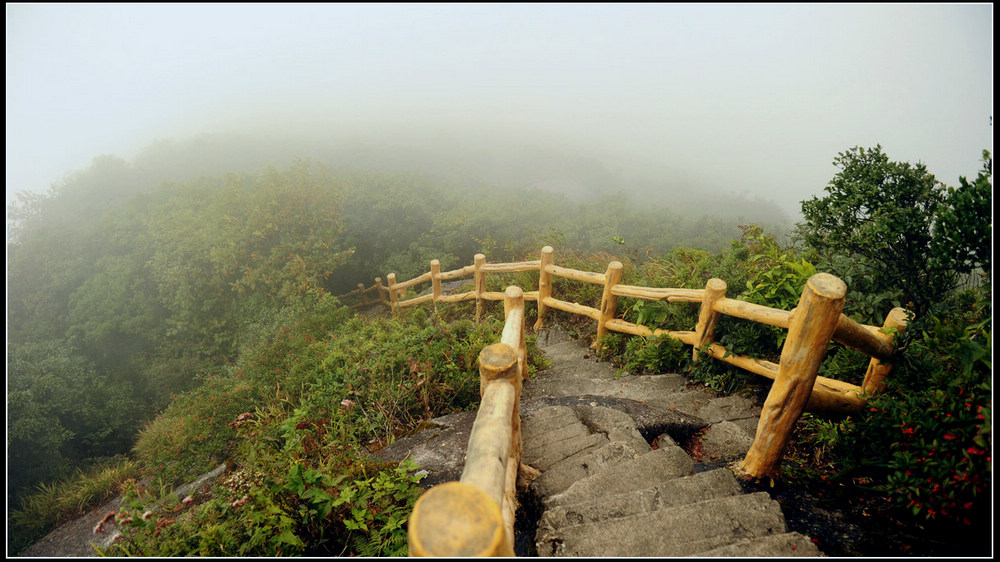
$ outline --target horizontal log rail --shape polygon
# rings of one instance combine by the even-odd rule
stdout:
[[[906,328],[908,312],[900,307],[890,311],[882,327],[863,325],[842,314],[846,285],[835,276],[819,272],[807,281],[796,309],[785,311],[726,297],[727,284],[721,279],[709,279],[704,289],[642,287],[621,284],[623,265],[613,260],[603,274],[554,265],[554,248],[545,246],[539,260],[505,263],[487,264],[483,254],[475,254],[473,265],[442,273],[438,260],[432,260],[429,272],[399,284],[394,273],[388,274],[386,287],[376,278],[380,302],[387,304],[395,315],[400,308],[425,303],[476,301],[476,320],[481,317],[483,301],[504,300],[508,326],[512,318],[524,325],[523,302],[537,302],[536,332],[542,327],[548,308],[588,317],[597,322],[596,346],[609,331],[647,337],[670,336],[692,347],[692,360],[699,360],[701,354],[771,379],[772,387],[764,404],[754,443],[736,471],[754,477],[776,477],[780,471],[780,463],[795,423],[805,410],[833,413],[850,413],[863,410],[870,395],[881,390],[892,367],[887,361],[894,352],[894,335]],[[509,556],[514,497],[499,499],[499,474],[506,474],[505,494],[511,495],[518,462],[497,466],[498,459],[521,458],[518,407],[520,380],[526,375],[522,326],[519,332],[505,333],[501,343],[514,351],[518,383],[516,392],[492,387],[485,377],[481,382],[483,401],[477,423],[483,427],[470,438],[470,452],[489,456],[493,461],[477,460],[467,466],[468,477],[438,493],[440,505],[464,514],[464,521],[453,528],[466,529],[468,521],[490,519],[485,515],[475,515],[458,510],[477,492],[489,497],[502,515],[504,529],[481,531],[474,548],[463,531],[446,540],[438,533],[431,539],[410,531],[411,554],[460,556],[470,552]],[[788,330],[778,363],[729,353],[713,339],[715,326],[723,314]],[[618,297],[700,304],[698,321],[693,331],[672,331],[635,324],[616,317]],[[816,375],[831,340],[871,357],[861,386]],[[511,288],[505,293],[486,291],[485,274],[539,271],[538,291],[517,291],[517,312],[510,312]],[[552,294],[554,276],[603,286],[600,309],[556,298]],[[443,296],[440,281],[459,279],[473,275],[475,290]],[[405,300],[406,290],[429,281],[432,292]],[[511,432],[484,429],[501,425],[493,419],[510,419]],[[472,440],[488,434],[495,443],[472,446]],[[354,293],[363,300],[367,290],[361,285]],[[410,525],[419,527],[416,509]],[[481,371],[490,362],[481,354]],[[421,514],[424,522],[433,517]],[[513,406],[496,406],[513,401]]]
[[[549,308],[587,317],[597,322],[598,341],[610,331],[645,337],[674,337],[693,347],[692,356],[696,361],[700,351],[706,351],[709,356],[776,381],[775,369],[761,365],[774,364],[756,358],[729,354],[711,340],[719,313],[788,330],[797,309],[787,311],[725,297],[726,283],[717,279],[709,280],[704,289],[646,287],[620,284],[622,264],[613,261],[604,274],[555,265],[553,248],[546,246],[537,260],[502,263],[487,263],[484,254],[476,254],[473,264],[442,273],[438,260],[431,260],[429,271],[407,281],[397,282],[394,272],[388,275],[388,286],[383,286],[380,277],[373,286],[366,289],[362,286],[347,295],[360,295],[361,301],[356,307],[382,302],[397,314],[399,309],[424,303],[446,303],[476,301],[476,319],[481,318],[483,301],[503,301],[505,293],[485,290],[485,274],[539,271],[538,291],[523,292],[524,300],[538,304],[538,318],[534,327],[540,329]],[[866,405],[866,396],[882,389],[891,367],[884,362],[890,358],[894,350],[892,330],[906,329],[906,311],[898,308],[890,312],[883,327],[863,325],[842,314],[838,315],[831,339],[872,358],[862,386],[845,387],[819,376],[814,392],[830,396],[808,401],[808,410],[843,412],[858,411]],[[616,302],[619,297],[656,301],[701,303],[699,322],[694,331],[672,331],[633,324],[616,317]],[[553,276],[604,286],[601,309],[556,298],[552,294]],[[475,281],[474,290],[450,295],[442,295],[441,282],[470,277]],[[431,284],[431,292],[406,299],[407,290],[427,283]],[[367,300],[365,294],[378,290],[378,300]]]
[[[375,283],[371,286],[366,288],[362,283],[358,284],[357,289],[337,296],[340,301],[347,301],[356,297],[359,301],[351,305],[351,308],[365,308],[377,304],[389,305],[387,288],[383,286],[381,277],[375,277]],[[369,299],[368,294],[375,291],[378,296],[374,299]]]
[[[428,490],[416,502],[408,523],[408,548],[410,556],[458,557],[471,556],[513,556],[514,521],[516,508],[516,482],[522,450],[519,403],[523,379],[527,377],[523,291],[512,285],[504,293],[505,323],[500,342],[484,348],[479,355],[481,403],[468,442],[465,465],[459,481],[443,483]]]

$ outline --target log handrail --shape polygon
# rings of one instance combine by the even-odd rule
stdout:
[[[387,275],[387,288],[376,278],[380,299],[396,314],[400,308],[427,302],[457,302],[476,299],[476,320],[481,317],[483,301],[507,300],[508,294],[485,291],[485,273],[539,271],[538,290],[518,293],[523,324],[523,302],[537,302],[536,331],[542,328],[547,310],[552,308],[588,317],[598,322],[595,347],[609,331],[648,337],[669,336],[691,346],[694,361],[705,355],[773,380],[753,445],[738,470],[755,477],[773,477],[778,472],[780,460],[794,424],[804,410],[851,414],[865,408],[869,395],[882,389],[892,365],[885,362],[894,354],[894,335],[906,328],[908,312],[900,307],[891,310],[882,327],[861,324],[841,313],[846,287],[840,279],[822,272],[808,279],[797,308],[787,311],[725,297],[726,283],[719,279],[709,279],[704,289],[643,287],[621,284],[621,263],[612,261],[604,273],[589,272],[555,265],[553,247],[544,246],[539,260],[489,264],[483,254],[476,254],[473,265],[442,273],[437,260],[432,260],[430,271],[410,280],[397,284],[394,272]],[[789,330],[778,363],[730,353],[714,340],[714,327],[723,314]],[[617,297],[700,303],[699,319],[693,331],[671,331],[635,324],[616,317]],[[831,339],[871,357],[861,386],[816,375]],[[604,286],[600,309],[552,297],[553,276]],[[473,274],[475,290],[455,295],[442,295],[440,281],[458,279]],[[405,290],[430,280],[431,292],[405,300]],[[524,354],[516,353],[522,378]],[[363,300],[366,289],[361,286],[356,292]],[[505,304],[505,314],[509,321],[512,314]]]
[[[773,363],[747,356],[729,355],[711,339],[720,313],[788,330],[796,309],[787,311],[726,297],[724,280],[710,279],[704,289],[646,287],[621,284],[620,262],[612,262],[604,274],[554,265],[554,248],[547,246],[542,248],[539,260],[487,264],[484,254],[475,254],[474,264],[445,272],[440,271],[437,260],[431,261],[431,270],[407,281],[396,283],[394,273],[388,274],[388,287],[383,286],[380,278],[365,292],[379,289],[379,301],[397,313],[400,308],[426,303],[476,301],[476,320],[482,317],[482,302],[504,300],[504,292],[485,291],[485,273],[539,272],[538,291],[523,292],[523,300],[537,303],[538,317],[534,327],[536,331],[543,326],[546,311],[551,308],[591,318],[597,322],[598,339],[610,331],[642,336],[668,336],[676,338],[693,347],[692,356],[696,361],[700,351],[706,351],[709,356],[771,379],[776,379],[775,370],[765,366]],[[883,327],[863,325],[843,314],[838,315],[831,339],[871,357],[863,384],[859,387],[818,376],[814,393],[829,393],[832,388],[838,389],[834,394],[809,400],[807,408],[838,412],[858,411],[867,404],[866,396],[882,389],[891,366],[885,363],[894,352],[892,329],[898,332],[906,327],[906,310],[897,307],[889,313]],[[633,324],[615,317],[617,297],[678,302],[702,303],[698,325],[693,332],[664,330]],[[552,276],[604,286],[601,309],[552,297]],[[471,275],[475,278],[475,290],[453,295],[441,295],[439,281],[460,279]],[[406,289],[428,282],[432,283],[431,292],[404,300]],[[364,302],[364,293],[361,286],[347,295],[360,294]]]
[[[527,377],[523,293],[517,286],[510,286],[505,292],[505,323],[500,342],[485,347],[479,354],[481,403],[469,438],[465,465],[459,481],[444,483],[431,488],[419,498],[409,519],[408,532],[408,548],[410,556],[460,557],[465,556],[513,556],[514,518],[516,507],[516,480],[520,465],[522,447],[519,408],[519,402],[523,379]]]

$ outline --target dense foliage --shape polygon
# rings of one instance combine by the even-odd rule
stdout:
[[[988,217],[991,210],[991,160],[988,152],[984,152],[985,168],[973,185],[962,177],[960,189],[949,188],[939,183],[923,164],[892,162],[878,145],[870,149],[856,147],[839,155],[833,162],[840,170],[826,188],[827,196],[802,202],[804,222],[798,227],[805,244],[834,265],[835,258],[841,258],[839,265],[850,259],[852,268],[864,268],[863,276],[878,281],[878,289],[898,291],[904,303],[919,316],[925,314],[933,303],[955,286],[957,276],[981,267],[988,271],[991,227]]]
[[[176,422],[184,435],[179,442],[163,443],[164,477],[177,477],[231,446],[221,435],[231,411],[223,409],[211,416],[213,425],[193,431],[184,421],[157,415],[187,405],[196,411],[212,409],[204,402],[223,384],[234,365],[245,365],[247,352],[262,336],[258,333],[276,314],[306,295],[337,294],[392,271],[401,279],[426,270],[429,259],[440,259],[446,267],[469,261],[475,252],[487,252],[492,260],[518,258],[556,241],[562,250],[588,251],[618,246],[612,235],[647,240],[662,252],[685,242],[710,249],[723,245],[736,228],[733,220],[678,213],[667,208],[639,207],[623,197],[577,201],[535,188],[485,185],[481,180],[462,186],[403,171],[329,170],[309,160],[295,160],[283,168],[265,167],[247,171],[246,159],[221,159],[244,171],[220,174],[209,155],[214,147],[199,141],[190,146],[158,145],[131,163],[109,156],[96,159],[90,168],[74,174],[43,196],[22,194],[7,212],[8,304],[8,503],[13,508],[39,505],[30,495],[64,489],[82,469],[88,475],[132,450],[137,438],[151,439],[149,427]],[[186,456],[195,437],[215,447],[210,455]],[[256,405],[277,390],[258,390],[246,398]]]
[[[395,318],[355,316],[333,296],[394,271],[402,281],[424,272],[433,257],[446,269],[466,265],[478,251],[495,261],[535,259],[542,244],[555,245],[561,266],[602,272],[612,258],[624,262],[627,284],[701,289],[714,276],[728,282],[727,296],[786,310],[795,307],[805,281],[817,271],[833,272],[849,285],[844,313],[865,324],[880,325],[891,307],[911,305],[916,315],[901,335],[888,390],[872,398],[870,411],[838,420],[804,416],[796,449],[813,451],[787,465],[794,477],[858,483],[884,496],[898,518],[977,531],[991,505],[991,160],[987,152],[977,180],[952,188],[939,184],[922,166],[891,162],[878,146],[840,153],[827,196],[804,202],[797,244],[784,243],[776,229],[633,203],[623,195],[579,201],[535,188],[467,189],[412,173],[347,170],[335,174],[307,160],[251,173],[205,176],[178,182],[150,182],[139,165],[103,157],[45,197],[26,197],[8,211],[8,455],[9,547],[16,553],[52,525],[124,488],[128,508],[112,516],[125,532],[110,555],[388,555],[405,553],[405,520],[418,493],[416,467],[375,464],[367,454],[440,414],[474,407],[478,398],[475,356],[500,333],[498,316],[472,324],[469,305],[448,305],[445,318],[424,307]],[[682,370],[718,392],[761,390],[759,378],[717,361],[691,362],[691,350],[674,340],[608,335],[600,350],[627,372]],[[777,361],[786,331],[723,316],[715,338],[731,352]],[[629,322],[688,331],[698,322],[696,305],[620,299],[619,310]],[[859,384],[869,358],[832,343],[819,374]],[[170,488],[224,461],[231,469],[213,494],[179,502]],[[600,288],[557,278],[552,293],[562,299],[599,307]],[[490,290],[537,283],[537,273],[490,277]],[[573,323],[570,314],[551,311],[551,319]],[[590,321],[579,324],[580,336],[593,327]]]

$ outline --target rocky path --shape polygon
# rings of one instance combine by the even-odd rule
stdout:
[[[815,556],[821,555],[810,537],[787,531],[780,505],[765,492],[747,492],[726,465],[744,456],[753,440],[760,408],[742,397],[716,397],[704,390],[690,388],[682,375],[618,376],[613,366],[595,360],[584,343],[569,339],[557,327],[539,334],[539,345],[553,365],[524,384],[521,406],[524,450],[522,461],[538,474],[521,492],[516,547],[518,556]],[[475,411],[432,420],[432,429],[397,442],[380,453],[386,458],[398,460],[408,455],[429,473],[424,486],[460,478],[464,454]]]
[[[715,397],[702,390],[688,389],[685,377],[673,374],[617,377],[614,367],[594,360],[582,342],[568,340],[550,332],[540,343],[554,366],[524,386],[525,402],[535,403],[558,398],[576,398],[576,403],[525,408],[523,419],[524,462],[542,473],[529,484],[526,499],[541,512],[533,540],[537,556],[697,556],[816,556],[820,553],[808,536],[787,532],[781,508],[766,492],[746,493],[726,464],[742,457],[752,442],[760,409],[750,401],[739,397]],[[678,441],[698,452],[687,452]]]

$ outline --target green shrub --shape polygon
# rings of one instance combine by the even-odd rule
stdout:
[[[840,471],[836,478],[845,481],[851,479],[863,480],[890,499],[892,511],[896,517],[921,521],[968,532],[988,531],[991,483],[991,418],[992,398],[991,335],[987,302],[980,302],[962,310],[941,311],[924,319],[916,319],[900,337],[901,353],[887,382],[887,391],[871,398],[866,411],[829,424],[822,434],[814,428],[807,432],[810,445],[832,450]]]

